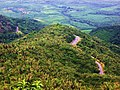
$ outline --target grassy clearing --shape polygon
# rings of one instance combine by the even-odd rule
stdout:
[[[83,32],[87,34],[88,34],[93,30],[81,30],[81,32]]]
[[[85,29],[92,28],[96,28],[94,26],[90,26],[89,24],[79,22],[71,21],[70,21],[72,25],[77,27],[81,29]]]

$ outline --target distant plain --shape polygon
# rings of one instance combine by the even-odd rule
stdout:
[[[94,1],[86,0],[70,0],[66,1],[62,0],[49,0],[51,1],[45,0],[18,0],[16,1],[12,0],[6,1],[0,0],[0,14],[11,17],[20,18],[31,18],[42,22],[49,25],[50,24],[60,23],[61,24],[71,25],[78,28],[82,30],[89,30],[89,31],[95,28],[100,27],[114,25],[119,25],[120,21],[120,8],[119,1],[116,0],[115,2],[103,1],[105,0],[98,1],[92,0]]]

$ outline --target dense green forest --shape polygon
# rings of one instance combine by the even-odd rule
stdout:
[[[96,29],[92,30],[92,32],[90,32],[90,35],[100,37],[98,38],[102,38],[101,39],[114,44],[120,45],[120,25],[118,26],[112,26],[104,27],[100,27]]]
[[[45,26],[46,25],[42,23],[32,19],[27,18],[29,19],[23,19],[25,18],[21,19],[8,17],[0,15],[0,43],[8,43],[18,38],[20,38],[20,37],[25,35],[26,34],[30,33],[30,32],[35,30],[39,30]],[[19,29],[19,31],[22,33],[17,33],[16,30],[17,26]]]
[[[110,90],[119,90],[120,88],[120,57],[119,53],[113,51],[112,52],[107,43],[105,43],[101,40],[96,37],[92,37],[86,34],[75,28],[68,26],[56,24],[55,25],[51,25],[44,28],[39,31],[38,32],[34,31],[8,44],[2,43],[0,46],[0,88],[4,90],[58,90]],[[98,67],[94,61],[98,61],[103,63],[104,65],[104,75],[99,75],[99,71]],[[80,36],[81,40],[76,46],[72,46],[70,43],[75,37],[74,35]]]

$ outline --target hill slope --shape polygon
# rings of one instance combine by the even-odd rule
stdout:
[[[45,26],[45,25],[40,22],[36,21],[37,20],[27,19],[21,19],[8,17],[0,15],[0,43],[7,43],[12,41],[16,39],[17,38],[19,38],[24,35],[18,34],[16,32],[16,28],[18,27],[20,31],[24,34],[27,34],[31,32],[31,31],[38,30]]]
[[[84,90],[89,89],[98,89],[102,88],[106,89],[111,87],[111,88],[115,89],[119,88],[120,84],[120,79],[119,74],[120,76],[120,69],[119,71],[120,65],[120,56],[114,53],[108,49],[103,42],[95,38],[93,38],[85,34],[74,28],[57,24],[58,25],[54,25],[48,26],[44,28],[38,32],[33,32],[9,44],[0,44],[0,80],[1,80],[0,84],[0,88],[17,88],[21,86],[19,85],[23,86],[20,88],[27,88],[28,86],[32,87],[31,85],[34,81],[39,80],[43,84],[40,84],[41,88],[46,89],[55,89],[59,90],[62,89],[66,90],[68,89],[73,90],[73,89],[77,90],[78,89]],[[97,66],[95,63],[96,60],[98,60],[103,63],[104,63],[105,67],[104,66],[105,75],[99,75],[99,71]],[[83,39],[75,46],[71,45],[70,42],[75,38],[74,35],[76,35]],[[18,84],[18,82],[20,82],[23,84]],[[28,82],[24,84],[25,81]]]
[[[98,28],[94,30],[90,33],[90,35],[99,37],[100,38],[106,41],[110,42],[114,44],[120,45],[120,26],[110,26],[108,27],[104,27]]]

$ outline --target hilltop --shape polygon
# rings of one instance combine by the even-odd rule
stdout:
[[[38,83],[33,81],[39,81],[39,88],[44,90],[51,89],[55,89],[59,90],[62,89],[66,90],[68,89],[73,90],[82,89],[80,90],[93,89],[102,89],[102,88],[106,89],[110,88],[115,89],[119,89],[120,83],[120,69],[119,71],[120,65],[119,66],[120,61],[120,57],[119,54],[113,52],[108,48],[106,44],[97,38],[89,36],[89,35],[83,33],[79,30],[73,27],[56,24],[57,25],[51,25],[46,27],[42,29],[38,32],[32,32],[19,39],[16,40],[8,44],[0,44],[0,77],[1,82],[0,83],[0,88],[5,89],[10,89],[21,88],[19,87],[26,89],[27,87],[31,87],[38,88],[38,87],[34,87],[36,86],[31,83]],[[98,67],[94,61],[98,61],[104,64],[104,75],[99,75],[99,71]],[[76,46],[71,45],[71,42],[75,39],[75,35],[81,38],[81,39],[77,44]]]

